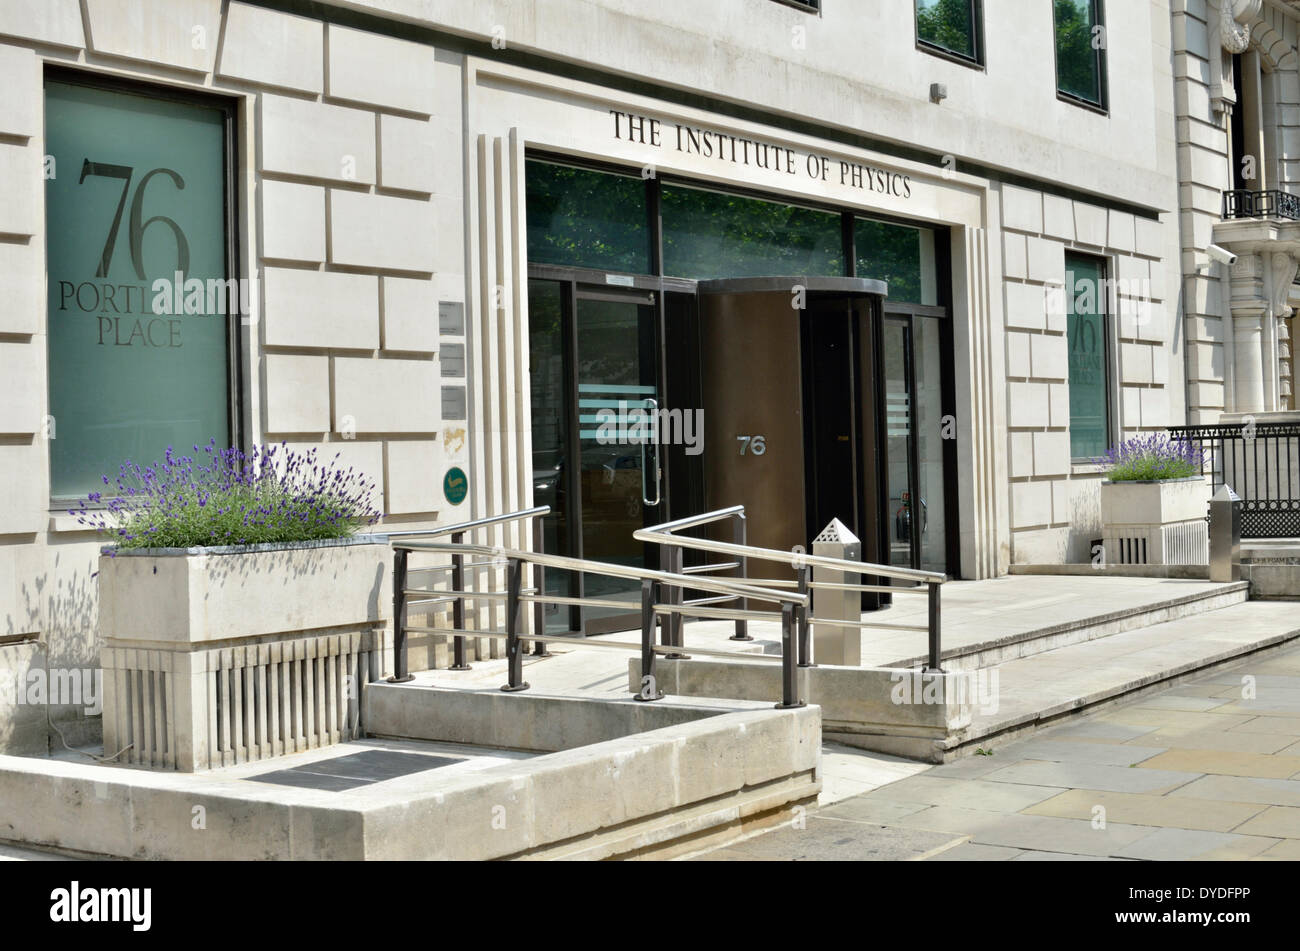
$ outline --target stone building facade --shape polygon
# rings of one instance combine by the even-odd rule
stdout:
[[[377,479],[385,526],[410,530],[546,503],[566,510],[551,542],[570,553],[634,561],[629,529],[737,500],[805,544],[826,514],[851,509],[868,557],[936,566],[965,579],[999,577],[1014,563],[1086,562],[1100,531],[1096,454],[1127,435],[1210,418],[1224,410],[1222,281],[1202,259],[1210,242],[1287,241],[1285,223],[1263,238],[1220,233],[1229,139],[1220,23],[1210,5],[1183,0],[1080,0],[1068,25],[1046,0],[966,4],[974,25],[958,37],[931,31],[928,0],[849,2],[630,0],[299,2],[295,0],[0,0],[0,288],[0,667],[21,678],[28,669],[96,663],[95,561],[101,541],[67,515],[55,443],[80,426],[53,409],[71,397],[95,441],[118,437],[76,381],[103,368],[66,357],[62,310],[171,234],[153,203],[173,194],[163,162],[113,253],[78,279],[63,273],[69,227],[51,225],[70,168],[116,203],[112,133],[56,109],[141,105],[153,126],[210,106],[224,119],[225,276],[253,287],[224,352],[231,441],[318,447]],[[1233,23],[1247,24],[1277,112],[1268,176],[1292,176],[1290,119],[1300,126],[1292,15],[1282,4],[1236,3]],[[606,447],[582,427],[627,395],[635,402],[704,413],[704,452]],[[82,308],[85,350],[166,339],[173,325],[120,324],[101,291]],[[1279,286],[1272,252],[1231,275],[1233,299]],[[1287,336],[1275,320],[1251,331],[1285,367]],[[11,744],[29,710],[0,710],[0,745]],[[105,395],[130,388],[131,377],[92,376]],[[47,156],[66,138],[68,150],[51,184]],[[727,322],[763,313],[764,337]],[[180,426],[161,398],[149,424]],[[1287,383],[1258,374],[1279,407]],[[464,501],[446,485],[456,471],[469,481]],[[181,149],[188,136],[159,134],[158,148]],[[1059,68],[1064,54],[1079,58],[1077,76]]]

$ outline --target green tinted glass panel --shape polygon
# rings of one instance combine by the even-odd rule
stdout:
[[[529,262],[639,273],[650,273],[650,237],[645,183],[643,179],[530,160],[526,165],[526,194],[528,254]]]
[[[844,273],[841,221],[839,214],[730,194],[665,184],[661,193],[664,269],[665,275],[695,279],[806,275],[839,276]]]
[[[222,446],[229,444],[224,156],[224,114],[221,110],[87,87],[50,82],[46,88],[46,150],[54,161],[52,177],[47,175],[48,330],[50,403],[55,437],[50,443],[52,495],[63,498],[102,488],[101,475],[115,475],[125,460],[147,463],[161,458],[169,445],[185,450],[214,438]],[[178,269],[184,277],[179,308],[174,289]]]
[[[933,238],[916,228],[865,219],[857,219],[854,224],[855,234],[856,273],[858,277],[888,281],[888,300],[912,303],[934,304],[933,291],[935,279],[932,251]],[[930,254],[923,253],[923,239],[929,239]]]
[[[1098,25],[1094,0],[1054,0],[1055,18],[1057,78],[1059,91],[1096,104],[1102,104],[1101,69],[1101,50],[1094,46],[1102,41],[1100,37],[1094,38],[1094,28]]]
[[[1103,455],[1109,448],[1109,421],[1107,388],[1104,272],[1101,262],[1094,259],[1066,256],[1066,294],[1071,450],[1074,459],[1091,459]]]
[[[976,58],[974,7],[972,0],[916,0],[918,37],[923,41],[968,58]]]

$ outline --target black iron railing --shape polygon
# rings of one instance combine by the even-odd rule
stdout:
[[[1242,498],[1242,538],[1300,538],[1300,423],[1247,423],[1237,424],[1173,427],[1169,431],[1171,438],[1190,441],[1206,451],[1204,474],[1211,476],[1215,493],[1225,482]]]
[[[1249,190],[1232,190],[1223,193],[1223,216],[1224,220],[1259,218],[1281,218],[1295,220],[1300,220],[1300,196],[1280,190],[1253,191]]]

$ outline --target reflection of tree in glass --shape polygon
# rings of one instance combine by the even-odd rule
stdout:
[[[674,276],[702,279],[759,276],[842,275],[844,271],[841,228],[839,214],[717,192],[666,185],[662,191],[664,273]]]
[[[636,273],[649,273],[649,236],[645,184],[642,179],[532,161],[526,164],[526,194],[529,260],[535,263],[578,266]]]
[[[913,303],[921,303],[921,255],[920,232],[913,228],[876,221],[857,219],[855,223],[855,247],[858,277],[888,281],[888,299]]]
[[[1059,90],[1095,102],[1100,102],[1098,62],[1093,46],[1092,0],[1055,0],[1056,57]]]
[[[971,0],[918,0],[917,13],[918,35],[922,40],[966,56],[975,56]]]

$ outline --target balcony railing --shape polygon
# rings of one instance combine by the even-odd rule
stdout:
[[[1232,190],[1223,193],[1223,219],[1280,218],[1295,220],[1300,220],[1300,196],[1279,190],[1252,191],[1248,190]]]

